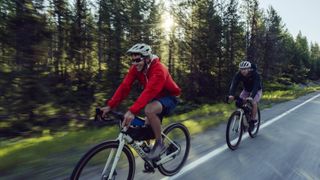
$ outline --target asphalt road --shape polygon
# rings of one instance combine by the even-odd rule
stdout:
[[[198,180],[202,179],[219,180],[296,180],[320,180],[320,100],[319,93],[314,93],[289,102],[279,104],[271,108],[262,111],[263,125],[257,137],[253,139],[247,136],[242,141],[239,148],[234,151],[229,150],[225,144],[224,134],[225,130],[225,124],[211,131],[212,135],[206,133],[193,139],[192,152],[189,162],[181,172],[175,176],[162,179],[169,179]],[[206,152],[205,151],[211,144],[211,149]],[[151,179],[157,179],[156,175]],[[205,145],[207,141],[209,145]]]

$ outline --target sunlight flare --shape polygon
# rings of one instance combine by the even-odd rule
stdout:
[[[162,27],[165,33],[167,33],[167,34],[171,32],[175,24],[173,16],[171,15],[167,12],[163,14],[162,19]]]

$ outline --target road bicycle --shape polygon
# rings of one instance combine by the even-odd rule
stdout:
[[[136,167],[134,152],[144,161],[144,173],[150,173],[155,172],[155,169],[158,169],[160,173],[166,176],[171,176],[179,172],[187,160],[190,148],[190,135],[188,129],[182,123],[172,123],[163,129],[162,136],[166,149],[158,158],[150,160],[146,157],[152,147],[151,141],[155,138],[152,129],[150,125],[146,125],[144,120],[136,116],[129,127],[120,127],[123,120],[123,114],[118,112],[112,111],[108,113],[108,118],[102,119],[106,124],[106,126],[113,125],[116,123],[119,125],[120,132],[118,136],[115,140],[107,141],[101,143],[93,147],[86,153],[83,156],[77,164],[72,173],[71,180],[86,179],[95,180],[93,179],[108,180],[118,179],[122,180],[126,179],[129,180],[134,179]],[[96,111],[95,122],[100,117],[101,112],[98,108]]]
[[[261,121],[260,110],[258,106],[258,108],[256,118],[257,122],[255,122],[253,128],[251,129],[249,128],[249,124],[251,120],[252,108],[252,102],[248,100],[244,100],[237,96],[235,98],[235,104],[237,108],[231,115],[228,120],[226,131],[226,140],[228,147],[232,150],[233,150],[237,149],[241,141],[243,133],[247,132],[248,130],[249,135],[251,138],[255,138],[257,136],[259,129]],[[227,97],[225,102],[229,103],[228,97]]]

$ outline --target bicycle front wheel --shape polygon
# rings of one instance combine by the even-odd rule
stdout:
[[[240,143],[242,136],[242,125],[240,117],[240,112],[238,111],[236,111],[232,113],[228,121],[227,127],[226,130],[226,140],[228,147],[232,150],[238,149],[237,148]]]
[[[87,152],[81,159],[77,164],[71,176],[70,180],[88,180],[86,179],[95,180],[95,179],[100,180],[114,179],[125,180],[123,179],[131,180],[134,178],[135,166],[135,161],[134,157],[132,153],[127,145],[124,146],[121,153],[117,164],[115,164],[115,168],[112,175],[111,179],[109,177],[113,164],[119,144],[119,141],[106,141],[94,147]]]
[[[257,135],[260,127],[261,119],[260,110],[258,107],[256,117],[255,119],[257,119],[257,122],[256,122],[252,131],[249,131],[249,134],[251,138],[255,138]]]
[[[163,132],[164,136],[164,142],[167,149],[163,156],[161,157],[165,156],[170,157],[170,160],[158,166],[159,172],[166,176],[171,176],[179,172],[180,170],[183,166],[187,159],[189,153],[190,147],[190,135],[188,130],[183,124],[179,123],[174,123],[165,128]]]

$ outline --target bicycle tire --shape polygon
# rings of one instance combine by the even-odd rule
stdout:
[[[98,156],[98,153],[108,149],[117,149],[119,145],[119,141],[107,141],[99,144],[90,149],[86,154],[82,156],[82,157],[74,169],[70,178],[70,180],[77,180],[82,178],[82,173],[84,169],[90,160],[91,160],[96,156]],[[134,179],[135,167],[135,159],[132,153],[132,152],[127,145],[124,145],[122,152],[123,153],[124,153],[128,161],[128,166],[129,168],[128,173],[127,180],[132,180]],[[94,178],[94,171],[92,167],[90,167],[90,171],[91,175],[89,175],[91,180],[92,179]],[[102,171],[97,171],[101,173],[104,169],[98,169]],[[113,179],[117,179],[114,176]],[[102,179],[101,177],[98,179]],[[86,179],[88,178],[83,178]]]
[[[255,126],[253,131],[249,131],[249,135],[251,138],[255,138],[257,136],[260,126],[261,120],[261,116],[259,106],[257,110],[258,117],[257,122]]]
[[[170,132],[176,132],[173,130],[181,130],[185,139],[185,142],[184,143],[180,143],[179,142],[176,138],[179,138],[175,135],[176,134],[172,135],[176,137],[172,140],[179,145],[182,150],[181,145],[182,144],[184,147],[184,144],[185,143],[185,148],[184,154],[182,154],[182,157],[176,158],[178,157],[176,157],[172,160],[164,164],[159,165],[158,168],[159,172],[164,175],[167,176],[171,176],[179,172],[182,168],[186,161],[187,160],[190,149],[190,135],[188,130],[187,127],[180,123],[174,123],[165,128],[163,132],[166,136],[170,136]],[[178,164],[175,168],[171,169],[168,168],[167,165],[173,165],[168,163],[173,162],[174,162]],[[179,158],[182,160],[179,163]],[[180,151],[178,155],[180,155],[181,151]]]
[[[232,150],[233,150],[237,149],[241,141],[242,137],[243,129],[242,120],[240,120],[240,113],[239,111],[236,111],[232,113],[228,120],[226,131],[226,140],[228,147]],[[232,129],[232,131],[231,130],[230,128],[234,128],[233,125],[234,125],[234,121],[237,115],[239,117],[239,121],[242,121],[240,122],[236,122],[238,126],[237,129]],[[230,136],[230,131],[236,133],[238,134],[238,139],[232,139]],[[233,144],[234,140],[236,142]]]

